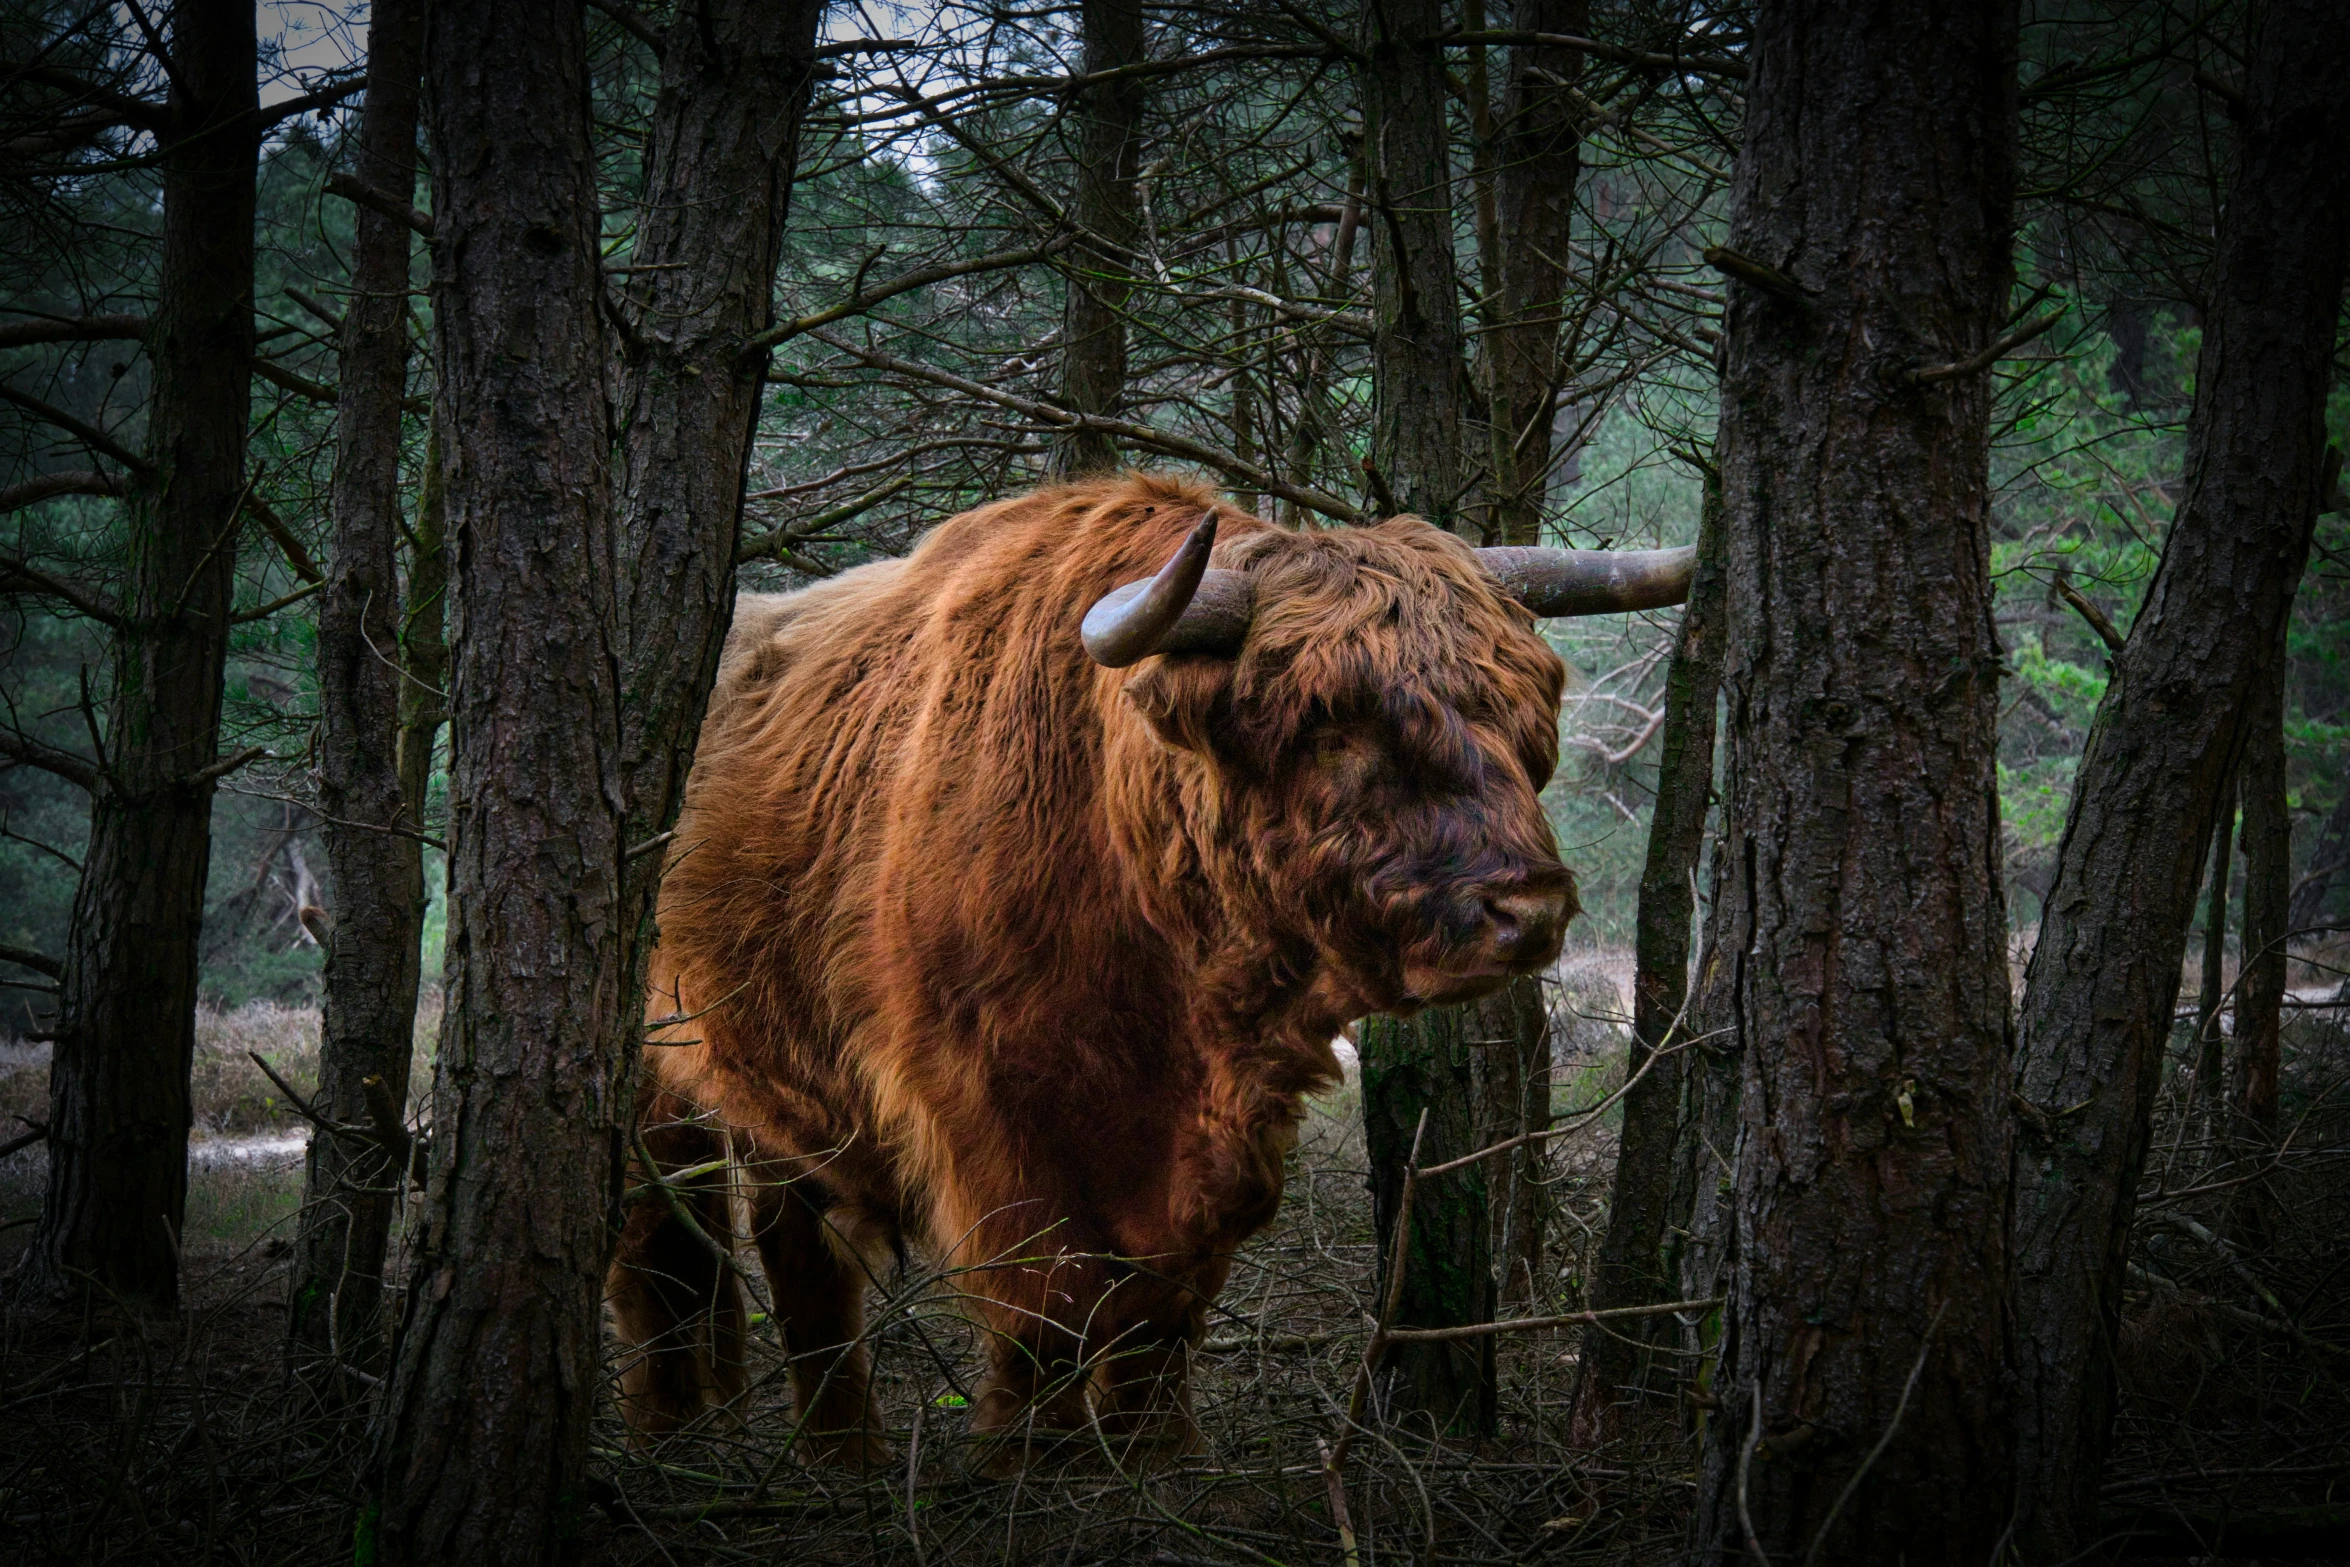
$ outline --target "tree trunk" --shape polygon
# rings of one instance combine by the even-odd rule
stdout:
[[[1489,333],[1491,469],[1488,481],[1490,543],[1539,544],[1556,398],[1571,222],[1579,169],[1578,116],[1570,90],[1581,72],[1582,52],[1555,45],[1519,45],[1511,49],[1506,100],[1495,147],[1499,267],[1495,329]],[[1579,36],[1589,34],[1589,0],[1518,0],[1513,21],[1518,30]]]
[[[436,742],[445,719],[449,655],[446,639],[446,493],[443,472],[448,444],[442,402],[436,398],[411,527],[406,590],[400,641],[402,670],[397,758],[402,796],[413,818],[421,824],[428,808]],[[429,887],[420,890],[429,905]]]
[[[425,58],[435,186],[435,354],[447,431],[452,633],[448,994],[435,1087],[431,1178],[395,1373],[379,1428],[356,1554],[384,1563],[534,1565],[571,1556],[584,1507],[589,1420],[602,1391],[601,1288],[620,1203],[631,1071],[621,1019],[642,1004],[625,986],[624,813],[619,680],[624,667],[613,512],[596,193],[583,11],[576,4],[432,7]]]
[[[1668,1242],[1688,1043],[1699,1031],[1690,1015],[1689,967],[1697,874],[1713,783],[1715,724],[1724,646],[1723,518],[1718,474],[1707,475],[1696,571],[1667,677],[1661,764],[1637,911],[1633,1030],[1626,1068],[1636,1079],[1622,1101],[1622,1134],[1607,1227],[1592,1273],[1587,1305],[1602,1309],[1672,1300],[1679,1281]],[[1579,1358],[1571,1441],[1590,1446],[1605,1440],[1605,1411],[1646,1374],[1637,1339],[1649,1336],[1633,1325],[1609,1331],[1587,1329]]]
[[[2225,943],[2236,821],[2234,793],[2223,783],[2221,801],[2212,824],[2199,990],[2195,1024],[2196,1062],[2193,1090],[2201,1102],[2202,1117],[2215,1132],[2224,1126],[2226,1112],[2223,1088],[2224,1046],[2220,1017],[2226,1002]]]
[[[1479,1053],[1515,1041],[1515,985],[1477,1002],[1429,1009],[1412,1018],[1374,1017],[1362,1022],[1359,1043],[1366,1146],[1381,1255],[1381,1297],[1407,1161],[1422,1111],[1429,1117],[1418,1155],[1422,1168],[1486,1147],[1483,1119],[1477,1114]],[[1417,1183],[1395,1326],[1440,1327],[1493,1320],[1495,1301],[1489,1230],[1491,1161]],[[1495,1336],[1400,1345],[1388,1350],[1379,1384],[1384,1415],[1417,1426],[1422,1435],[1484,1436],[1493,1433],[1496,1415]]]
[[[773,322],[774,281],[792,189],[800,131],[814,78],[821,0],[714,0],[674,22],[666,37],[633,265],[621,304],[619,491],[625,642],[622,731],[630,845],[652,844],[674,824],[731,616],[742,497],[761,400],[764,356],[745,357],[741,345]],[[628,994],[639,994],[654,943],[652,925],[663,853],[632,854],[627,866]],[[619,1019],[627,1039],[614,1045],[636,1059],[638,1018]]]
[[[1080,146],[1071,219],[1084,235],[1073,251],[1064,312],[1060,401],[1072,411],[1106,416],[1117,414],[1123,402],[1127,375],[1125,311],[1137,237],[1137,180],[1146,89],[1140,76],[1126,76],[1079,89]],[[1140,63],[1146,54],[1141,0],[1081,0],[1082,70],[1090,75]],[[1074,431],[1055,436],[1050,463],[1057,478],[1115,469],[1121,460],[1113,440],[1095,431]]]
[[[1668,1277],[1676,1279],[1679,1300],[1715,1299],[1725,1295],[1732,1260],[1743,1060],[1735,1035],[1732,987],[1736,967],[1725,958],[1721,944],[1731,913],[1720,901],[1728,868],[1720,863],[1721,841],[1717,838],[1711,905],[1689,1010],[1692,1042],[1683,1065],[1664,1250]],[[1682,1349],[1700,1356],[1714,1356],[1721,1343],[1725,1316],[1718,1308],[1682,1332]],[[1693,1368],[1699,1386],[1712,1387],[1718,1366],[1700,1359]]]
[[[1551,1041],[1548,1009],[1540,978],[1525,975],[1509,983],[1505,1006],[1488,1004],[1482,1009],[1495,1044],[1479,1053],[1472,1081],[1473,1100],[1479,1115],[1479,1146],[1487,1146],[1546,1129],[1551,1119]],[[1550,1196],[1541,1183],[1548,1168],[1545,1144],[1536,1141],[1498,1158],[1487,1168],[1491,1201],[1489,1253],[1499,1302],[1540,1299]]]
[[[42,1212],[19,1279],[30,1294],[66,1298],[94,1288],[125,1302],[167,1306],[177,1302],[201,925],[245,463],[252,357],[257,98],[254,9],[228,0],[187,0],[170,11],[171,129],[162,136],[162,278],[147,341],[155,389],[148,415],[148,473],[127,501],[128,576],[113,641],[110,719],[94,793],[90,836],[71,917],[50,1085],[49,1174]]]
[[[2190,418],[2185,496],[2087,743],[2025,993],[2015,1086],[2031,1108],[2017,1150],[2013,1216],[2020,1401],[2018,1551],[2025,1560],[2064,1560],[2091,1541],[2115,1395],[2109,1349],[2118,1327],[2128,1237],[2204,843],[2200,828],[2214,816],[2303,567],[2319,483],[2329,359],[2343,280],[2345,115],[2335,64],[2350,52],[2350,13],[2328,0],[2275,0],[2265,9],[2245,87],[2242,149],[2223,217]]]
[[[2291,828],[2283,722],[2284,645],[2281,636],[2272,648],[2273,661],[2248,714],[2242,780],[2245,875],[2233,1063],[2228,1099],[2234,1115],[2216,1123],[2232,1129],[2240,1153],[2256,1157],[2273,1140],[2278,1116],[2282,1008],[2288,981],[2288,918],[2291,887]],[[2259,1246],[2269,1230],[2266,1182],[2254,1181],[2233,1190],[2227,1228],[2240,1245]]]
[[[1411,512],[1447,529],[1460,522],[1464,377],[1452,231],[1444,69],[1441,45],[1429,42],[1448,26],[1441,0],[1371,0],[1363,15],[1364,166],[1374,285],[1372,486],[1375,510]],[[1521,1048],[1515,986],[1477,1002],[1366,1022],[1361,1033],[1362,1096],[1377,1235],[1391,1237],[1410,1138],[1423,1108],[1430,1116],[1423,1165],[1474,1150],[1503,1117],[1485,1098],[1495,1076],[1471,1051]],[[1492,1320],[1496,1300],[1491,1255],[1490,1166],[1482,1164],[1425,1184],[1415,1205],[1400,1322],[1415,1326],[1452,1326]],[[1492,1431],[1496,1401],[1493,1340],[1414,1345],[1391,1354],[1385,1389],[1390,1414],[1420,1420],[1437,1432],[1476,1435]]]
[[[1328,382],[1335,351],[1329,322],[1302,329],[1298,334],[1296,417],[1285,459],[1289,482],[1300,489],[1313,484],[1316,451],[1326,445],[1336,446],[1339,426],[1329,402]],[[1362,215],[1364,184],[1361,150],[1358,144],[1345,197],[1333,233],[1324,295],[1334,303],[1350,298],[1354,252]],[[1295,500],[1282,501],[1281,524],[1293,528],[1305,525],[1305,517]]]
[[[1430,42],[1448,29],[1442,0],[1368,0],[1363,21],[1364,151],[1374,290],[1372,461],[1399,509],[1450,530],[1459,519],[1462,490],[1463,358],[1453,241],[1444,63],[1441,45]]]
[[[2011,1490],[2003,1416],[2009,1010],[1995,766],[1998,670],[1988,552],[1988,374],[1910,381],[1912,368],[1967,359],[1997,338],[2009,290],[2019,28],[2013,4],[1873,10],[1826,0],[1780,0],[1756,11],[1746,139],[1735,183],[1731,246],[1751,262],[1732,285],[1719,452],[1728,522],[1728,723],[1739,762],[1728,807],[1735,1027],[1746,1060],[1734,1243],[1719,1390],[1723,1416],[1708,1427],[1695,1536],[1704,1558],[1982,1564],[1993,1556]],[[1748,281],[1760,267],[1778,273],[1783,291]]]
[[[357,208],[352,295],[340,333],[331,562],[319,614],[317,663],[320,695],[318,790],[336,902],[327,945],[317,1107],[334,1121],[367,1125],[370,1079],[383,1103],[405,1107],[415,1022],[424,895],[418,810],[404,791],[399,756],[402,673],[390,662],[401,628],[397,555],[401,518],[399,471],[406,376],[410,229],[387,212]],[[346,1364],[379,1379],[383,1371],[382,1274],[396,1198],[407,1173],[376,1144],[318,1133],[309,1147],[303,1216],[296,1241],[288,1320],[289,1357],[329,1403],[347,1402],[366,1385],[337,1371]],[[368,38],[368,86],[354,172],[367,184],[406,200],[414,185],[424,6],[420,0],[375,0]]]

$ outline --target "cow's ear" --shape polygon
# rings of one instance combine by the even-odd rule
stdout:
[[[1234,667],[1231,658],[1207,654],[1180,654],[1152,657],[1124,683],[1124,693],[1164,743],[1204,754],[1214,754],[1228,735]]]

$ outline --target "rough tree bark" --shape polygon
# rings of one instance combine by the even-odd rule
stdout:
[[[352,287],[340,338],[331,558],[317,626],[320,717],[317,785],[336,903],[327,942],[317,1108],[343,1124],[368,1125],[370,1079],[381,1102],[400,1109],[406,1104],[419,980],[419,943],[424,907],[419,810],[404,788],[399,759],[402,673],[390,660],[400,642],[401,404],[406,390],[411,229],[391,214],[357,208]],[[312,1137],[289,1298],[288,1356],[322,1398],[340,1404],[356,1397],[366,1384],[336,1370],[346,1364],[379,1378],[383,1372],[382,1273],[402,1168],[376,1143],[319,1133]],[[414,185],[424,11],[422,0],[375,0],[368,34],[368,85],[353,172],[370,186],[407,198]]]
[[[445,721],[449,654],[446,639],[446,491],[443,474],[447,441],[444,421],[436,398],[409,539],[407,577],[400,638],[400,659],[404,677],[400,685],[397,758],[402,796],[414,818],[423,820],[428,806],[435,751],[440,727]]]
[[[255,179],[259,137],[254,9],[235,0],[188,0],[170,10],[170,129],[161,136],[162,247],[158,301],[146,339],[155,387],[148,415],[148,471],[125,503],[129,568],[113,639],[111,716],[94,786],[90,837],[71,918],[50,1084],[49,1172],[43,1207],[19,1280],[34,1295],[65,1298],[94,1287],[127,1302],[167,1306],[177,1303],[199,953],[239,519],[244,490],[253,329]]]
[[[1637,906],[1633,1030],[1626,1070],[1636,1078],[1624,1097],[1617,1169],[1605,1232],[1586,1295],[1592,1310],[1675,1300],[1679,1279],[1668,1240],[1688,1041],[1701,1031],[1693,1026],[1689,978],[1695,887],[1713,784],[1716,711],[1723,660],[1727,587],[1723,566],[1723,518],[1718,472],[1707,475],[1696,572],[1668,671],[1657,791]],[[1605,1439],[1605,1413],[1644,1372],[1638,1327],[1586,1331],[1579,1359],[1570,1440],[1592,1446]],[[1655,1060],[1655,1052],[1671,1048],[1676,1054]]]
[[[1072,252],[1063,321],[1060,402],[1074,411],[1113,416],[1121,410],[1127,378],[1125,310],[1137,236],[1137,181],[1146,90],[1141,77],[1129,76],[1091,84],[1078,92],[1080,127],[1078,170],[1070,217],[1084,235]],[[1081,0],[1082,70],[1089,75],[1139,63],[1146,52],[1141,0]],[[1121,461],[1114,441],[1098,431],[1074,431],[1054,437],[1050,463],[1057,478],[1115,468]]]
[[[1554,406],[1559,392],[1562,302],[1569,283],[1566,266],[1579,162],[1578,115],[1570,89],[1581,74],[1582,52],[1555,45],[1517,45],[1510,50],[1506,95],[1494,149],[1499,263],[1494,328],[1489,334],[1491,467],[1486,486],[1491,543],[1532,545],[1540,543],[1541,507],[1551,455]],[[1589,29],[1589,0],[1518,0],[1512,22],[1519,31],[1585,36]]]
[[[1424,1168],[1486,1147],[1487,1119],[1479,1114],[1478,1055],[1516,1039],[1513,999],[1532,989],[1537,1008],[1541,997],[1531,981],[1521,981],[1478,1003],[1429,1009],[1410,1019],[1382,1016],[1364,1019],[1359,1030],[1363,1115],[1384,1289],[1387,1254],[1405,1173],[1422,1110],[1428,1115],[1418,1154]],[[1496,1302],[1490,1227],[1491,1161],[1417,1183],[1395,1325],[1429,1327],[1492,1321]],[[1388,1350],[1379,1385],[1385,1413],[1431,1434],[1477,1437],[1494,1431],[1497,1412],[1495,1335],[1463,1340],[1409,1343]]]
[[[427,102],[434,173],[436,363],[446,426],[452,639],[448,992],[434,1097],[431,1179],[395,1373],[380,1421],[356,1546],[362,1560],[525,1567],[570,1556],[584,1506],[589,1419],[602,1390],[601,1294],[621,1185],[631,1084],[620,1019],[641,1004],[625,987],[619,607],[584,12],[559,0],[520,0],[504,6],[433,6],[426,41]]]
[[[633,265],[620,305],[618,477],[624,648],[622,738],[630,845],[652,844],[674,824],[731,615],[743,488],[761,399],[764,355],[744,355],[743,344],[774,321],[774,284],[794,176],[800,130],[814,77],[822,0],[713,0],[673,22],[665,39]],[[652,923],[663,854],[647,850],[629,858],[626,891],[629,993],[639,992],[653,943]],[[623,1018],[624,1047],[634,1060],[636,1022]]]
[[[1528,975],[1510,982],[1506,1010],[1487,1010],[1492,1034],[1505,1039],[1480,1057],[1481,1070],[1475,1087],[1483,1117],[1482,1142],[1490,1144],[1544,1130],[1552,1120],[1552,1042],[1547,1001],[1540,978]],[[1543,1298],[1545,1244],[1552,1196],[1542,1182],[1549,1169],[1546,1144],[1532,1141],[1492,1164],[1497,1184],[1491,1214],[1491,1255],[1499,1301],[1531,1302]]]
[[[1366,60],[1361,73],[1368,224],[1372,231],[1374,508],[1412,513],[1448,530],[1457,524],[1462,496],[1464,373],[1452,221],[1445,71],[1440,36],[1449,26],[1442,0],[1367,0],[1361,40]],[[1386,508],[1376,491],[1383,483],[1395,504]]]
[[[1734,189],[1732,292],[1720,422],[1728,549],[1728,725],[1740,761],[1728,810],[1735,1028],[1746,1057],[1732,1274],[1718,1384],[1723,1416],[1708,1427],[1696,1529],[1700,1558],[1983,1564],[2007,1514],[2005,1203],[2009,1018],[1995,768],[1998,670],[1988,557],[1988,374],[1914,374],[1973,356],[1997,338],[2009,290],[2019,20],[2013,4],[1861,9],[1833,0],[1767,0],[1755,13],[1748,123]]]
[[[1488,113],[1483,49],[1471,54],[1470,94],[1481,150],[1476,176],[1478,237],[1484,287],[1493,297],[1486,341],[1486,402],[1462,423],[1488,430],[1489,463],[1479,532],[1486,543],[1539,543],[1542,473],[1547,466],[1569,228],[1579,167],[1579,141],[1568,87],[1580,69],[1580,52],[1554,46],[1518,46],[1509,53],[1503,109],[1497,122]],[[1550,1110],[1550,1038],[1538,986],[1530,982],[1506,1015],[1518,1025],[1509,1045],[1487,1051],[1476,1083],[1489,1142],[1546,1126]],[[1533,1298],[1539,1291],[1549,1198],[1539,1180],[1548,1162],[1542,1144],[1528,1144],[1502,1164],[1494,1218],[1494,1259],[1503,1299]],[[1519,29],[1580,34],[1587,30],[1588,0],[1522,0],[1514,20]],[[1471,31],[1482,27],[1482,6],[1472,3],[1464,16]]]
[[[2196,1063],[2193,1088],[2201,1103],[2201,1114],[2212,1128],[2222,1127],[2225,1119],[2225,1096],[2223,1092],[2224,1042],[2220,1020],[2226,1002],[2225,957],[2229,902],[2229,883],[2234,858],[2237,810],[2231,781],[2223,781],[2221,798],[2211,827],[2209,863],[2204,898],[2205,918],[2195,1025]]]
[[[2343,277],[2349,117],[2336,67],[2350,50],[2350,13],[2330,0],[2273,0],[2265,9],[2245,82],[2241,149],[2223,217],[2190,418],[2185,495],[2086,746],[2024,996],[2016,1073],[2025,1124],[2017,1140],[2013,1220],[2019,1398],[2017,1547],[2024,1560],[2065,1560],[2091,1541],[2113,1406],[2112,1360],[2136,1184],[2142,1170],[2204,840],[2303,567],[2321,473],[2323,402]]]
[[[1371,229],[1374,296],[1372,485],[1374,510],[1410,512],[1448,529],[1460,522],[1465,389],[1452,226],[1442,45],[1429,42],[1447,30],[1442,0],[1369,0],[1363,18],[1365,221]],[[1490,1101],[1507,1095],[1513,1120],[1521,1101],[1474,1052],[1519,1051],[1525,1013],[1540,1011],[1539,990],[1527,979],[1473,1003],[1366,1022],[1361,1032],[1362,1094],[1377,1234],[1392,1236],[1406,1155],[1422,1108],[1430,1113],[1423,1165],[1474,1151],[1501,1124],[1504,1110]],[[1496,1297],[1491,1251],[1490,1166],[1482,1164],[1423,1184],[1415,1204],[1399,1325],[1434,1327],[1492,1320]],[[1489,1433],[1496,1411],[1493,1340],[1413,1345],[1391,1356],[1385,1390],[1390,1412],[1456,1435]]]

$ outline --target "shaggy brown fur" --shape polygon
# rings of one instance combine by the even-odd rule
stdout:
[[[1080,648],[1078,620],[1102,592],[1156,571],[1215,497],[1197,484],[1131,475],[1031,493],[949,520],[912,552],[791,595],[743,600],[695,765],[663,895],[653,1014],[692,1018],[653,1036],[648,1119],[672,1168],[713,1158],[723,1127],[760,1176],[755,1227],[815,1444],[847,1459],[877,1458],[857,1336],[868,1259],[907,1238],[953,1267],[990,1333],[992,1370],[974,1408],[980,1432],[1077,1430],[1188,1444],[1183,1366],[1236,1246],[1274,1214],[1303,1096],[1335,1080],[1330,1039],[1349,1018],[1469,995],[1550,960],[1575,903],[1536,794],[1553,769],[1564,666],[1459,540],[1409,517],[1365,529],[1290,532],[1223,509],[1215,564],[1254,574],[1258,612],[1239,657],[1159,656],[1128,672],[1095,667]],[[662,1203],[638,1204],[612,1282],[623,1335],[643,1347],[625,1379],[626,1406],[641,1430],[665,1429],[741,1384],[729,1283]]]

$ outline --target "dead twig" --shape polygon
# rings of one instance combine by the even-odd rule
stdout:
[[[1716,1308],[1723,1304],[1721,1296],[1527,1318],[1510,1319],[1442,1328],[1398,1328],[1385,1331],[1384,1343],[1453,1341],[1518,1331],[1529,1331],[1577,1325],[1589,1325],[1612,1320],[1651,1317]]]

